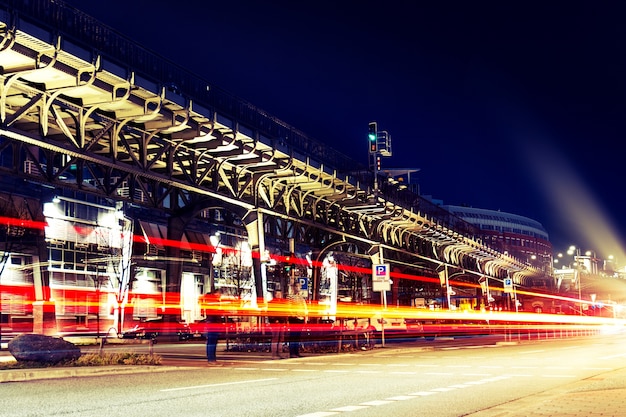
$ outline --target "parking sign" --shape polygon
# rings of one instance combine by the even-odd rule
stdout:
[[[372,273],[373,291],[390,291],[390,271],[389,264],[372,264]]]

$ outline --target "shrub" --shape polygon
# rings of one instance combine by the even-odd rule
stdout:
[[[159,355],[140,354],[129,352],[120,352],[116,353],[88,354],[81,355],[73,364],[73,366],[95,366],[118,365],[160,365],[162,359]]]
[[[117,353],[87,354],[82,355],[76,360],[62,362],[55,365],[45,364],[38,362],[25,361],[0,363],[0,370],[7,369],[23,369],[40,368],[58,366],[64,366],[68,367],[75,366],[96,366],[119,365],[161,365],[162,358],[158,355],[140,354],[129,352],[119,352]]]

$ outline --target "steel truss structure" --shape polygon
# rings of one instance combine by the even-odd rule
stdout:
[[[290,238],[320,248],[342,241],[361,242],[365,247],[380,246],[399,257],[417,264],[444,265],[495,278],[511,277],[520,285],[527,278],[545,278],[545,273],[492,249],[467,233],[462,224],[445,223],[423,211],[421,198],[382,180],[380,189],[373,189],[371,174],[357,174],[362,167],[250,104],[233,97],[175,65],[170,64],[115,33],[93,19],[59,1],[35,0],[27,2],[0,1],[0,171],[8,175],[170,212],[174,215],[193,215],[208,207],[219,205],[238,213],[243,218],[262,216],[266,233]]]

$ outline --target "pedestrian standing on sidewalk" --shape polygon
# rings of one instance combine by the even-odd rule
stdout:
[[[214,290],[213,292],[205,296],[204,304],[206,317],[206,352],[208,364],[213,365],[217,363],[216,353],[218,341],[222,326],[221,297],[221,290]]]
[[[285,310],[285,301],[282,297],[282,292],[277,290],[274,294],[274,298],[268,303],[268,314],[272,338],[271,339],[271,347],[272,359],[283,359],[282,352],[282,348],[285,338],[285,327],[286,319],[284,308]]]
[[[301,336],[305,322],[306,324],[307,308],[306,301],[300,292],[301,288],[300,282],[296,282],[292,287],[291,293],[287,297],[290,314],[288,318],[289,328],[289,352],[291,358],[301,357],[300,350]]]

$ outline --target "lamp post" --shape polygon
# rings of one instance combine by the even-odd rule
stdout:
[[[578,258],[580,255],[580,249],[573,245],[568,248],[567,254],[574,257],[574,264],[573,262],[574,270],[574,276],[578,287],[579,307],[579,313],[581,317],[583,314],[582,298],[581,279],[580,281],[581,276],[577,257]]]

